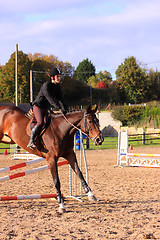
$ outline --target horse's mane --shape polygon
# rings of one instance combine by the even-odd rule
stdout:
[[[85,111],[83,110],[77,109],[75,110],[71,110],[66,114],[69,115],[73,115],[75,113],[79,113]],[[54,118],[60,117],[63,115],[60,113],[53,113]]]
[[[9,105],[5,104],[7,105],[1,105],[0,103],[0,107],[9,108],[7,109],[13,110],[17,110],[21,112],[26,114],[28,111],[29,110],[26,110],[18,106],[18,107],[14,105]],[[83,112],[85,110],[81,109],[71,109],[73,110],[69,110],[69,112],[67,114],[71,115],[75,113]],[[59,112],[52,112],[51,110],[51,116],[52,114],[55,118],[58,117],[62,116],[63,115]]]
[[[18,106],[18,107],[14,105],[7,105],[5,106],[0,106],[0,107],[4,108],[2,107],[7,108],[9,109],[7,110],[15,110],[20,112],[24,114],[25,114],[28,112],[26,111]],[[77,109],[72,109],[74,110],[70,110],[67,114],[68,115],[73,115],[73,114],[82,112],[85,110]],[[57,112],[51,112],[51,117],[52,115],[54,119],[55,118],[62,117],[63,115],[61,113]]]

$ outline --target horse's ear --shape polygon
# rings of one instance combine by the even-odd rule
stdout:
[[[86,113],[90,113],[92,109],[91,110],[91,105],[89,105],[86,110]]]
[[[98,105],[94,105],[96,106],[92,109],[90,104],[86,110],[86,113],[92,113],[90,112],[96,113],[98,108]]]
[[[97,104],[96,104],[92,111],[95,113],[97,112],[98,106]]]

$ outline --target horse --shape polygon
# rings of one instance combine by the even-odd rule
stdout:
[[[58,159],[61,157],[67,160],[73,170],[77,175],[80,179],[85,192],[88,196],[89,200],[97,200],[85,180],[82,173],[79,168],[77,161],[76,156],[73,149],[74,143],[74,135],[77,130],[79,130],[93,141],[95,145],[101,145],[104,139],[102,133],[99,128],[99,123],[97,118],[96,113],[98,107],[97,105],[92,109],[90,105],[85,110],[70,112],[65,115],[61,114],[59,116],[51,115],[50,123],[48,127],[41,137],[41,141],[37,140],[37,149],[33,150],[27,147],[30,137],[29,127],[31,120],[27,117],[25,112],[21,109],[15,106],[0,106],[0,142],[5,143],[12,144],[16,144],[28,152],[45,158],[48,163],[49,167],[54,183],[57,193],[57,201],[59,205],[59,210],[61,213],[65,212],[64,200],[61,191],[57,165]]]

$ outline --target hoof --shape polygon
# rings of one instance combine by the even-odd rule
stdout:
[[[93,192],[88,192],[88,195],[87,193],[89,201],[98,201],[100,200],[96,198],[92,193]]]
[[[59,208],[58,212],[61,214],[65,213],[66,211],[66,209]]]
[[[63,203],[61,203],[59,207],[59,213],[63,214],[64,212],[65,214],[66,210]]]

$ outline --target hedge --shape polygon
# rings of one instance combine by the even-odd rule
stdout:
[[[122,124],[122,126],[134,126],[132,125],[147,127],[150,125],[154,125],[151,127],[159,127],[160,123],[160,106],[129,106],[125,105],[123,106],[119,106],[114,108],[112,112],[112,117],[117,120],[119,120]]]

